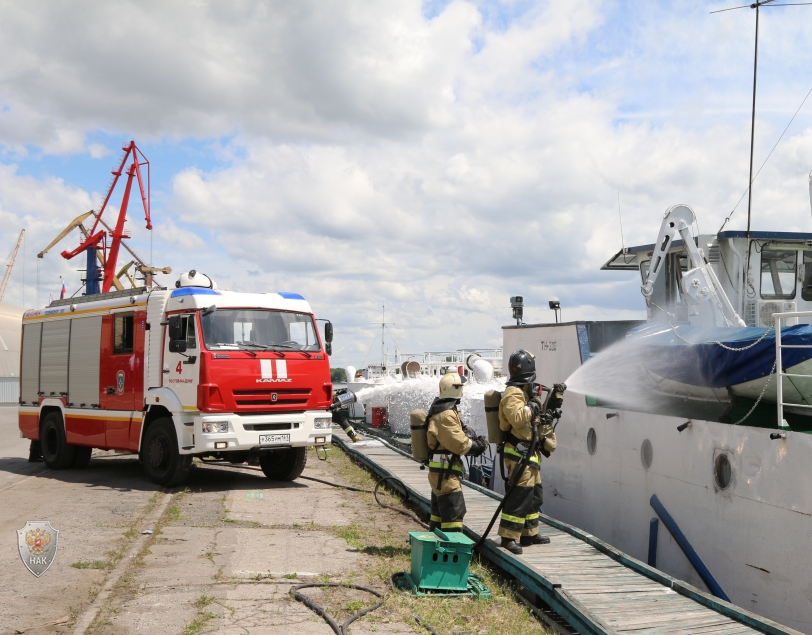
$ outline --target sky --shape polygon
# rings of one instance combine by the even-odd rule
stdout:
[[[74,233],[40,259],[35,256],[76,216],[100,205],[123,145],[134,139],[150,162],[152,233],[135,196],[127,213],[130,244],[144,259],[175,272],[158,279],[171,287],[179,272],[195,268],[210,275],[221,287],[243,291],[293,291],[306,296],[318,318],[330,318],[335,328],[333,367],[380,362],[378,327],[386,304],[387,350],[407,353],[502,346],[502,326],[512,323],[509,297],[522,294],[528,324],[554,320],[547,301],[560,299],[563,320],[644,318],[644,303],[635,272],[605,272],[598,269],[622,246],[654,242],[664,210],[678,202],[692,205],[703,233],[713,233],[736,207],[727,228],[746,228],[748,179],[755,12],[749,8],[711,14],[736,2],[488,1],[392,1],[66,2],[28,3],[0,0],[0,259],[6,259],[23,227],[27,235],[4,302],[40,307],[60,291],[62,275],[69,295],[79,289],[84,256],[67,262],[59,253],[79,244]],[[812,5],[761,9],[754,163],[757,171],[812,87],[812,50],[806,45],[812,22]],[[804,104],[753,184],[753,229],[812,232],[807,178],[812,166],[812,98]],[[105,216],[112,223],[124,189],[120,185]]]

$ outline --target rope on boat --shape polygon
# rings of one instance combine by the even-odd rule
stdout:
[[[730,425],[739,425],[749,418],[758,406],[763,398],[775,372],[777,364],[777,356],[770,372],[759,396],[751,408],[743,418]],[[734,352],[739,352],[747,350],[755,346],[767,337],[771,331],[775,330],[775,326],[768,328],[764,334],[751,344],[747,346],[739,348],[731,347],[719,341],[714,341],[710,340],[702,343],[706,344],[716,344],[726,350]],[[678,333],[675,326],[668,320],[668,324],[677,338],[690,345],[696,344],[687,340]],[[652,302],[651,304],[672,317],[676,317],[673,314]]]
[[[756,401],[750,410],[743,418],[736,422],[731,425],[738,425],[745,421],[754,411],[759,404],[763,397],[774,373],[777,365],[777,358],[776,358],[761,393]],[[778,422],[780,427],[781,423],[782,422]]]
[[[726,350],[734,352],[739,352],[747,350],[759,344],[775,327],[770,327],[759,339],[747,346],[739,348],[729,346],[720,341],[710,340],[701,343],[703,344],[716,344]],[[696,343],[688,341],[684,338],[676,331],[676,327],[669,321],[668,323],[675,335],[684,342],[690,345],[694,345]]]

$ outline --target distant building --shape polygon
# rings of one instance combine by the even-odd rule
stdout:
[[[0,302],[0,403],[18,403],[19,397],[20,357],[22,318],[25,309]]]

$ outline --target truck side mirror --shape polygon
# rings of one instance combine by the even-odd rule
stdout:
[[[325,346],[325,350],[327,355],[329,356],[332,355],[332,344],[331,342],[327,342]]]
[[[173,315],[168,317],[167,324],[168,322],[168,328],[167,335],[169,340],[177,340],[181,339],[182,332],[181,319],[182,319],[180,315]]]
[[[330,343],[333,341],[333,327],[331,321],[326,321],[324,329],[324,336],[325,342]]]
[[[187,344],[182,332],[182,316],[178,315],[168,316],[167,325],[168,325],[167,334],[169,351],[175,353],[184,353],[187,348]]]
[[[185,353],[187,349],[187,342],[184,340],[169,340],[168,348],[170,352],[177,353]]]

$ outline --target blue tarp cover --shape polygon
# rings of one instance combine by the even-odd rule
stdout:
[[[737,385],[769,375],[775,361],[775,332],[771,331],[759,342],[747,350],[737,351],[727,350],[715,342],[720,342],[729,347],[739,349],[750,346],[767,332],[767,328],[746,327],[724,328],[695,327],[684,325],[672,326],[659,324],[648,324],[629,331],[627,339],[645,347],[645,368],[668,379],[691,385],[718,388]],[[803,324],[781,328],[782,345],[812,345],[812,325]],[[783,348],[782,353],[782,366],[786,370],[812,357],[812,349]]]

